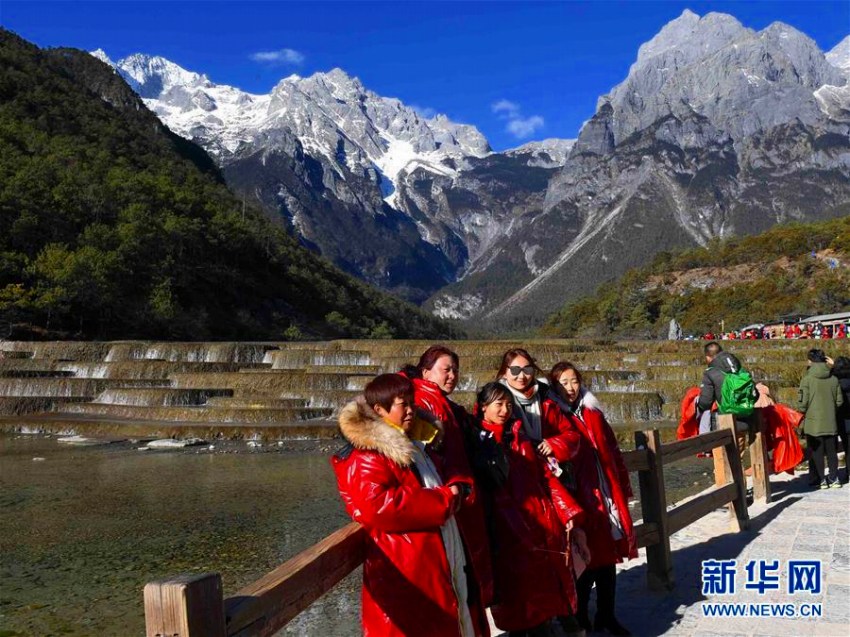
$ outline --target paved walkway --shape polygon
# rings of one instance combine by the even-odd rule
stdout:
[[[670,592],[650,592],[646,585],[645,551],[641,549],[639,558],[622,567],[618,576],[617,601],[618,617],[636,636],[683,635],[694,637],[795,637],[812,635],[850,637],[850,484],[841,489],[813,491],[807,487],[805,474],[794,477],[784,475],[771,477],[773,500],[772,504],[757,503],[749,508],[750,529],[740,533],[730,533],[727,509],[719,509],[672,536],[671,541],[676,587]],[[823,616],[803,618],[756,617],[703,617],[703,604],[707,602],[787,604],[821,603]],[[701,561],[737,559],[736,595],[731,596],[706,596],[702,594]],[[802,559],[822,560],[822,592],[816,595],[807,592],[787,593],[787,561]],[[752,559],[780,560],[780,590],[759,595],[756,591],[744,589],[746,563]]]

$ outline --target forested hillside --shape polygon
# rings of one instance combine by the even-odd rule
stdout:
[[[80,50],[41,50],[8,31],[0,29],[0,330],[93,338],[272,339],[325,336],[392,337],[436,337],[447,333],[445,325],[415,308],[354,279],[312,253],[226,189],[218,170],[203,150],[168,131],[111,68]]]
[[[721,319],[729,329],[754,322],[775,320],[784,315],[794,313],[806,315],[850,310],[850,216],[826,222],[778,226],[760,235],[711,242],[707,247],[676,253],[659,253],[649,267],[632,270],[615,282],[601,286],[595,294],[568,305],[549,319],[542,331],[547,335],[570,336],[590,335],[653,336],[665,335],[669,320],[676,317],[686,333],[698,334],[718,330]]]

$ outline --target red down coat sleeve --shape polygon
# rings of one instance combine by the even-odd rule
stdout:
[[[368,528],[385,532],[412,532],[440,527],[451,515],[454,496],[447,486],[428,488],[417,485],[400,484],[397,477],[385,458],[375,454],[365,454],[350,468],[352,472],[345,488],[352,518]]]
[[[577,524],[581,522],[584,516],[582,508],[560,481],[547,469],[545,469],[546,479],[552,502],[557,515],[562,524],[565,526],[571,521]]]
[[[581,443],[581,434],[568,416],[564,414],[558,406],[553,401],[544,401],[542,419],[542,429],[543,437],[549,444],[557,461],[564,462],[572,459],[576,454]]]

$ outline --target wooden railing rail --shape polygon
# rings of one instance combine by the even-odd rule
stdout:
[[[273,635],[363,563],[367,537],[362,526],[352,523],[333,533],[227,599],[223,597],[221,577],[217,574],[186,575],[147,584],[144,589],[146,637],[264,637]],[[663,445],[657,429],[635,433],[636,450],[623,453],[626,469],[638,472],[643,522],[635,526],[637,545],[647,549],[647,584],[652,589],[670,589],[674,584],[670,536],[721,506],[728,505],[733,530],[746,529],[749,523],[746,500],[746,486],[734,431],[734,422],[730,416],[718,416],[719,430]],[[712,450],[715,469],[715,486],[682,504],[668,510],[664,485],[664,466],[693,454]],[[755,496],[770,500],[769,472],[763,429],[759,422],[750,450]]]

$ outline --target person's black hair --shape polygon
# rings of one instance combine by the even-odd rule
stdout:
[[[813,363],[822,363],[826,362],[826,356],[823,350],[819,349],[810,349],[807,355],[808,360]]]
[[[715,356],[724,350],[722,348],[716,341],[711,341],[704,346],[704,354],[707,356]]]
[[[420,378],[422,372],[432,369],[440,357],[446,356],[450,357],[455,367],[459,367],[459,357],[457,353],[443,345],[432,345],[421,355],[417,366],[420,372]]]
[[[421,379],[422,375],[421,371],[416,365],[410,364],[405,364],[399,371],[399,373],[404,375],[410,379]]]
[[[832,370],[833,375],[838,378],[850,378],[850,358],[843,356],[835,358]]]
[[[484,407],[501,398],[512,401],[512,397],[510,392],[505,386],[498,382],[489,382],[482,387],[478,392],[476,398],[476,404],[478,415],[483,418]]]

